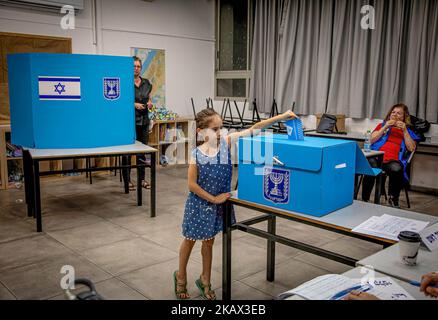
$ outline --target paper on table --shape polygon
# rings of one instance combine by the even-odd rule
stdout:
[[[375,278],[370,285],[374,286],[372,290],[368,291],[368,293],[372,294],[382,300],[415,300],[410,294],[395,281],[389,277],[382,277],[378,278]]]
[[[283,299],[293,295],[297,295],[305,299],[314,300],[328,300],[337,293],[341,291],[354,286],[358,284],[356,281],[344,276],[335,274],[330,274],[328,275],[320,276],[301,285],[293,289],[283,293],[279,295],[279,298]]]
[[[435,223],[435,224],[426,228],[420,232],[420,235],[424,244],[431,251],[435,251],[438,247],[438,223]]]
[[[374,216],[372,217],[353,229],[352,230],[353,232],[367,234],[377,236],[377,237],[389,239],[397,241],[398,240],[397,235],[402,231],[410,231],[419,232],[427,226],[429,222],[422,221],[406,218],[398,217],[390,215],[385,214],[380,217]]]
[[[305,299],[314,300],[328,300],[338,293],[344,290],[361,284],[362,280],[360,279],[351,279],[342,275],[330,274],[315,278],[293,289],[279,295],[279,299],[284,299],[293,295],[297,295]],[[374,295],[380,299],[385,300],[414,300],[413,297],[390,277],[382,277],[380,278],[375,278],[370,284],[373,288],[367,292]]]

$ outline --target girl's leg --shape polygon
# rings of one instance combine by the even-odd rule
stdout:
[[[179,268],[177,274],[177,291],[181,291],[185,289],[187,284],[187,266],[190,255],[194,245],[195,241],[184,239],[181,244],[179,254]],[[191,298],[188,293],[181,293],[178,298],[185,299]]]
[[[211,279],[212,260],[213,256],[213,250],[214,238],[212,239],[203,241],[202,244],[201,252],[202,256],[202,272],[201,279],[202,283],[207,286],[204,289],[206,297],[210,300],[215,298],[215,294],[211,290],[209,293],[209,286]]]

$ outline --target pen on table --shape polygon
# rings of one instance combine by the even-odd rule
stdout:
[[[412,285],[419,287],[421,286],[421,283],[417,281],[413,281],[413,280],[409,282]],[[436,284],[429,284],[428,287],[431,287],[438,288],[438,283]]]
[[[356,290],[361,292],[365,292],[371,289],[372,288],[368,285],[362,286],[363,285],[358,285],[346,289],[339,292],[330,298],[330,300],[338,300],[349,294],[352,291]]]

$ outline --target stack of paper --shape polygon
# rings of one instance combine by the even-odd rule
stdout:
[[[404,218],[385,214],[379,217],[375,216],[370,218],[364,222],[353,229],[352,230],[353,232],[372,235],[378,237],[398,241],[397,235],[402,231],[411,231],[419,233],[421,231],[427,226],[429,222],[422,221]]]
[[[279,295],[279,299],[285,299],[290,296],[297,295],[305,299],[314,300],[329,300],[338,293],[347,289],[363,284],[368,284],[373,288],[366,292],[372,294],[382,300],[414,300],[413,297],[390,277],[385,277],[370,279],[351,279],[342,275],[332,274],[327,275],[321,276],[305,283],[298,287]]]

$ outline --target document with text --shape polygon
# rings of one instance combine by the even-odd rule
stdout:
[[[353,229],[352,230],[353,232],[372,235],[382,238],[398,241],[397,235],[402,231],[406,231],[421,232],[430,222],[399,217],[385,214],[379,217],[375,216],[370,218],[364,222]]]

